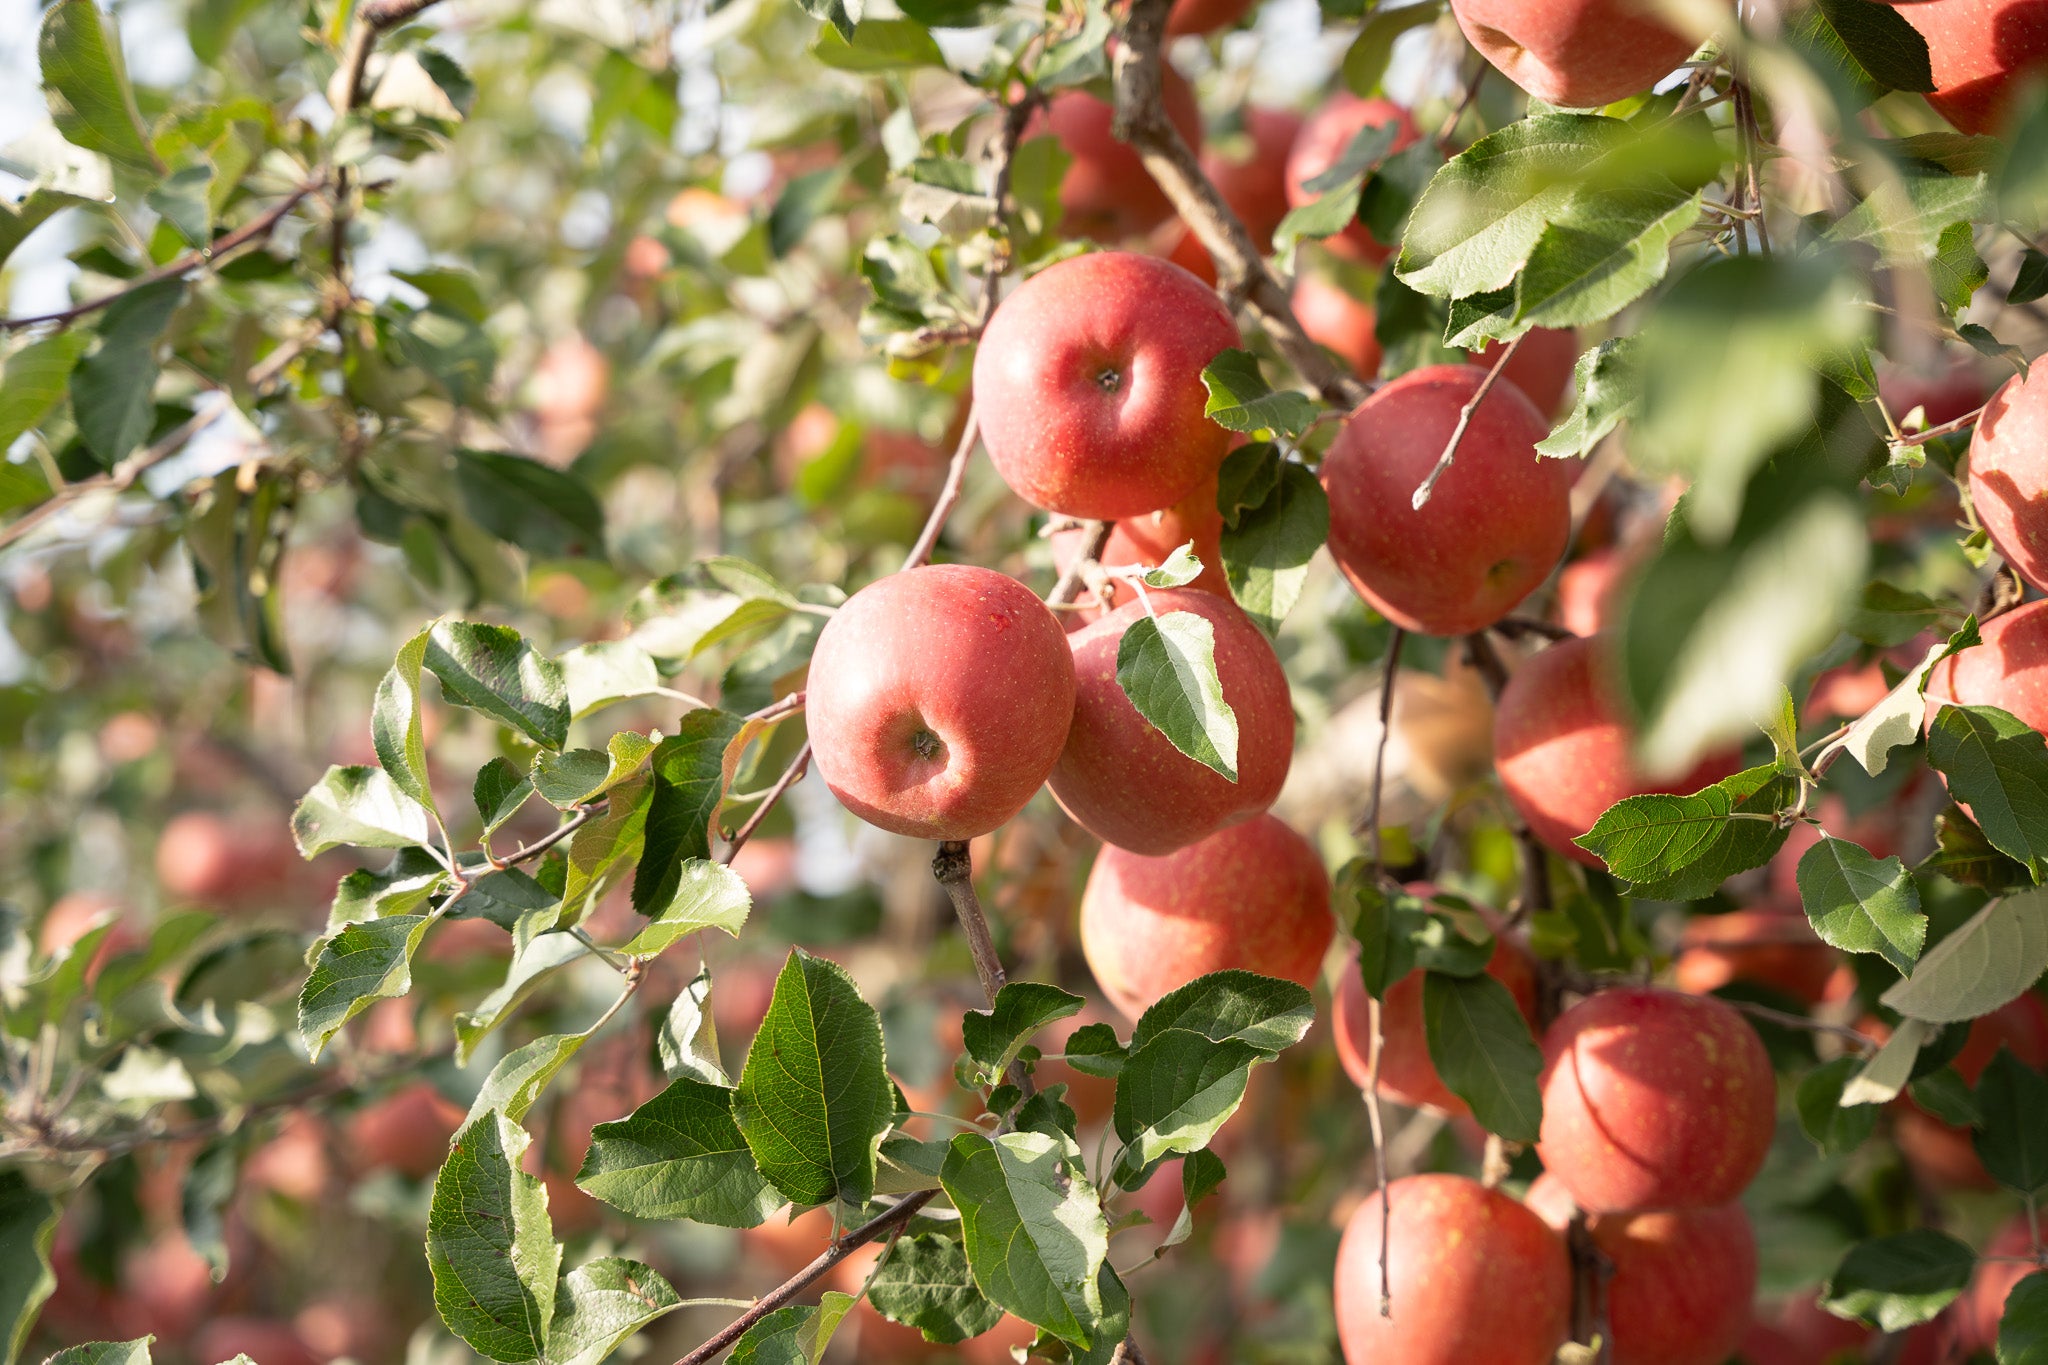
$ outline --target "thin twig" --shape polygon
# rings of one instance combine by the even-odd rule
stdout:
[[[804,709],[807,693],[801,689],[747,715],[744,719],[748,722],[766,723],[782,719]]]
[[[1080,551],[1059,578],[1045,600],[1049,606],[1057,609],[1073,602],[1084,582],[1085,569],[1088,564],[1099,560],[1114,529],[1115,523],[1109,520],[1083,523],[1085,533]]]
[[[370,56],[381,34],[412,20],[439,0],[367,0],[357,11],[341,61],[341,70],[347,74],[340,85],[335,111],[337,117],[347,115],[360,100]]]
[[[551,848],[570,837],[607,807],[609,801],[601,800],[579,808],[574,816],[543,837],[502,857],[489,857],[488,862],[493,869],[500,870],[540,858]]]
[[[762,797],[760,802],[730,839],[727,848],[718,860],[729,866],[741,849],[792,785],[801,778],[809,764],[812,748],[807,740],[774,784]]]
[[[1524,334],[1510,342],[1503,348],[1471,399],[1461,409],[1457,422],[1440,458],[1427,476],[1414,492],[1411,499],[1412,508],[1418,511],[1427,504],[1438,481],[1450,469],[1475,414],[1528,335]]]
[[[1902,434],[1889,440],[1889,444],[1896,446],[1913,446],[1923,444],[1937,438],[1973,427],[1979,422],[1985,411],[1984,405],[1966,414],[1943,424],[1916,433]]]
[[[1364,1098],[1372,1141],[1376,1182],[1381,1204],[1381,1231],[1378,1264],[1380,1276],[1380,1316],[1391,1319],[1390,1240],[1391,1218],[1389,1180],[1385,1133],[1379,1093],[1379,1083],[1384,1042],[1382,1005],[1377,997],[1369,996],[1367,1001],[1370,1036],[1367,1083],[1364,1088]]]
[[[1486,75],[1491,65],[1483,59],[1475,63],[1475,68],[1466,83],[1461,99],[1436,134],[1435,141],[1440,153],[1447,157],[1451,156],[1456,132],[1465,115],[1476,102]]]
[[[0,549],[11,545],[58,511],[90,493],[103,490],[119,494],[129,489],[150,469],[180,451],[199,432],[221,416],[230,404],[226,402],[203,403],[205,397],[222,396],[218,390],[202,397],[202,406],[193,416],[151,445],[124,460],[112,471],[67,484],[54,491],[52,496],[0,529]]]
[[[1735,1008],[1742,1012],[1783,1026],[1841,1038],[1861,1054],[1868,1055],[1879,1050],[1880,1045],[1873,1039],[1855,1029],[1772,1008],[1768,1006],[1748,1001],[1730,1000]]]
[[[1364,832],[1368,838],[1376,881],[1385,878],[1384,852],[1381,825],[1385,762],[1389,739],[1399,663],[1406,638],[1406,631],[1396,625],[1392,629],[1383,666],[1379,711],[1380,728],[1376,748],[1368,805],[1364,817]]]
[[[978,439],[978,403],[972,398],[959,442],[949,464],[947,474],[937,499],[917,540],[906,557],[901,569],[908,571],[929,562],[945,524],[961,497],[966,467]]]

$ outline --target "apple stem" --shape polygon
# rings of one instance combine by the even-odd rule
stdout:
[[[1475,414],[1527,336],[1526,332],[1505,345],[1472,397],[1461,409],[1457,422],[1438,461],[1412,495],[1411,505],[1418,512],[1428,503],[1439,480],[1450,468]]]
[[[1085,583],[1085,569],[1088,564],[1098,562],[1114,529],[1115,522],[1105,520],[1081,523],[1085,533],[1083,546],[1080,553],[1061,575],[1046,598],[1047,605],[1056,609],[1072,604]]]

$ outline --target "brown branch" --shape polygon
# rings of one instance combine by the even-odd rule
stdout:
[[[1381,1204],[1381,1237],[1378,1261],[1380,1284],[1379,1312],[1382,1317],[1391,1319],[1390,1242],[1391,1216],[1388,1165],[1384,1126],[1379,1093],[1380,1073],[1384,1048],[1383,1013],[1380,999],[1376,996],[1367,996],[1370,1034],[1367,1082],[1363,1092],[1373,1145],[1375,1176]]]
[[[1434,138],[1439,152],[1447,158],[1452,155],[1456,130],[1476,101],[1491,64],[1481,58],[1467,82],[1461,98]]]
[[[1880,1049],[1877,1041],[1852,1028],[1819,1020],[1748,1001],[1730,1000],[1730,1004],[1743,1013],[1786,1027],[1838,1037],[1862,1055],[1871,1055]]]
[[[953,905],[968,943],[980,983],[991,1006],[1007,981],[987,919],[973,887],[970,850],[967,841],[954,840],[940,843],[932,864],[935,877]]]
[[[1385,876],[1384,853],[1380,819],[1383,798],[1384,766],[1389,741],[1398,667],[1407,633],[1401,627],[1393,626],[1384,663],[1379,708],[1380,729],[1377,741],[1368,805],[1363,817],[1364,829],[1353,831],[1367,835],[1371,852],[1375,878],[1382,881]]]
[[[1609,1308],[1609,1284],[1614,1272],[1613,1262],[1595,1243],[1587,1226],[1585,1213],[1577,1213],[1566,1232],[1573,1273],[1574,1296],[1572,1322],[1574,1340],[1590,1345],[1596,1339],[1600,1342],[1595,1359],[1603,1365],[1609,1365],[1613,1357]]]
[[[535,860],[545,854],[548,850],[574,834],[608,806],[608,801],[601,800],[577,809],[577,813],[548,834],[502,857],[488,856],[488,865],[496,871]]]
[[[763,1296],[725,1328],[679,1360],[674,1365],[707,1365],[764,1317],[785,1305],[857,1250],[907,1222],[938,1194],[938,1190],[916,1192],[856,1229],[850,1230],[794,1276]]]
[[[1552,641],[1560,641],[1580,638],[1577,633],[1565,626],[1535,618],[1509,616],[1485,628],[1512,640],[1534,637]]]
[[[1895,447],[1920,445],[1940,437],[1973,427],[1982,418],[1985,406],[1981,407],[1953,420],[1917,433],[1900,435],[1890,439],[1889,444]]]
[[[1086,565],[1099,560],[1114,529],[1115,523],[1111,521],[1084,522],[1085,537],[1081,550],[1059,578],[1045,600],[1050,607],[1058,607],[1073,602],[1083,585]]]
[[[304,198],[327,185],[323,173],[296,187],[284,198],[243,227],[137,277],[112,292],[61,311],[24,317],[0,318],[0,333],[45,324],[62,326],[100,310],[151,285],[177,278],[205,266],[221,264],[224,257],[269,235]]]
[[[1197,158],[1164,113],[1161,52],[1166,20],[1172,0],[1133,0],[1114,62],[1115,134],[1138,152],[1144,166],[1217,266],[1219,291],[1227,300],[1242,300],[1261,323],[1282,355],[1326,403],[1349,410],[1364,401],[1368,387],[1334,363],[1330,356],[1307,337],[1293,313],[1287,291],[1267,269],[1247,229],[1203,172]]]
[[[4,548],[21,539],[47,518],[89,493],[104,490],[119,494],[130,488],[151,468],[177,453],[201,430],[223,415],[228,404],[207,405],[150,446],[124,460],[112,471],[66,484],[53,492],[52,496],[0,529],[0,548]]]
[[[759,803],[733,835],[719,861],[729,866],[742,848],[782,797],[807,770],[812,752],[811,745],[807,740],[774,784],[762,797]]]
[[[929,561],[946,522],[960,499],[964,483],[965,470],[978,439],[978,404],[970,397],[970,404],[959,442],[949,464],[947,474],[938,497],[917,540],[906,557],[901,569],[908,570],[922,566]]]
[[[361,98],[369,59],[381,34],[412,20],[439,0],[365,0],[356,14],[340,64],[343,77],[334,111],[338,119],[350,113]]]
[[[1471,399],[1461,409],[1456,425],[1437,463],[1412,495],[1411,506],[1418,511],[1427,504],[1438,481],[1450,468],[1475,414],[1528,335],[1524,333],[1504,347]]]

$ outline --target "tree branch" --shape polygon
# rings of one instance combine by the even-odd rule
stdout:
[[[103,490],[119,494],[133,486],[148,470],[181,450],[195,435],[222,415],[231,404],[226,401],[202,406],[194,415],[151,445],[124,460],[111,471],[67,484],[53,491],[52,496],[0,529],[0,550],[15,543],[56,512],[90,493]],[[226,396],[217,389],[201,397]]]
[[[1381,1203],[1381,1233],[1378,1263],[1380,1284],[1379,1311],[1383,1318],[1391,1319],[1390,1243],[1391,1217],[1388,1164],[1384,1124],[1378,1087],[1384,1047],[1383,1011],[1380,999],[1369,995],[1367,1000],[1370,1031],[1368,1073],[1364,1097],[1372,1140],[1376,1183]]]
[[[1524,333],[1504,347],[1471,399],[1461,409],[1456,425],[1437,463],[1415,491],[1411,500],[1413,509],[1418,511],[1427,504],[1438,481],[1450,469],[1475,414],[1528,335]]]
[[[800,779],[808,767],[812,752],[811,745],[807,740],[777,780],[762,797],[759,803],[730,839],[727,849],[722,853],[718,861],[729,866],[762,822],[794,783]]]
[[[1045,600],[1050,607],[1057,607],[1075,601],[1084,582],[1084,573],[1087,563],[1099,561],[1116,523],[1110,521],[1084,522],[1085,538],[1081,551],[1062,574]]]
[[[342,76],[335,108],[337,118],[347,116],[361,99],[368,61],[381,34],[412,20],[439,0],[365,0],[358,10],[349,34],[340,65]]]

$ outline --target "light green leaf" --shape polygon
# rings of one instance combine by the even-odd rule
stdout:
[[[681,1219],[735,1228],[757,1227],[784,1202],[760,1172],[733,1117],[733,1091],[721,1086],[684,1076],[622,1120],[597,1125],[576,1182],[584,1190],[634,1217],[665,1220]]]
[[[424,630],[401,647],[392,666],[379,683],[372,705],[372,738],[377,760],[394,785],[404,794],[432,813],[435,808],[423,738],[420,677],[429,637]]]
[[[1585,191],[1548,223],[1522,270],[1516,295],[1515,324],[1538,327],[1573,328],[1604,322],[1656,286],[1665,277],[1673,241],[1697,222],[1703,205],[1700,193],[1687,194],[1674,185],[1651,181],[1628,187]]]
[[[1162,617],[1144,616],[1130,623],[1118,644],[1117,681],[1135,708],[1182,753],[1235,782],[1237,778],[1238,723],[1224,696],[1214,657],[1214,628],[1207,619],[1191,612],[1173,611]]]
[[[570,714],[563,670],[558,663],[535,650],[517,631],[507,627],[471,622],[442,620],[431,627],[423,665],[441,681],[444,698],[519,731],[541,747],[558,751],[566,743]]]
[[[662,1274],[637,1261],[604,1256],[564,1275],[556,1289],[556,1307],[548,1338],[547,1365],[601,1365],[625,1339],[684,1303]]]
[[[1960,1022],[1982,1016],[2016,999],[2048,970],[2048,890],[2036,888],[1994,900],[1928,951],[1909,976],[1886,990],[1880,1002],[1904,1015],[1936,1023]]]
[[[395,780],[383,769],[364,766],[331,766],[323,778],[301,800],[292,816],[292,830],[299,852],[308,859],[334,847],[405,848],[429,843],[431,831],[427,810],[402,791]]]
[[[1424,975],[1422,1003],[1428,1054],[1447,1087],[1467,1103],[1479,1125],[1509,1141],[1531,1143],[1537,1139],[1542,1109],[1538,1078],[1544,1060],[1510,991],[1491,975],[1458,977],[1431,970]]]
[[[1797,880],[1806,913],[1820,937],[1830,945],[1848,952],[1876,952],[1903,972],[1909,972],[1925,944],[1927,920],[1919,910],[1919,892],[1899,858],[1877,859],[1857,844],[1825,836],[1798,863]]]
[[[1967,1285],[1977,1258],[1968,1246],[1946,1234],[1925,1228],[1865,1241],[1853,1247],[1822,1292],[1822,1305],[1839,1316],[1854,1318],[1885,1331],[1899,1331],[1932,1318],[1956,1298]]]
[[[779,622],[799,605],[798,599],[763,569],[734,557],[719,557],[701,561],[644,589],[626,613],[633,632],[629,638],[669,669],[680,668],[697,654],[746,633]]]
[[[100,153],[132,171],[151,177],[164,169],[152,149],[127,76],[113,22],[90,0],[62,0],[45,11],[38,41],[38,53],[45,94],[53,120],[66,139],[78,146]]]
[[[996,1305],[1079,1346],[1090,1346],[1105,1309],[1098,1276],[1108,1252],[1108,1230],[1092,1182],[1086,1177],[1078,1148],[1071,1139],[1024,1131],[999,1135],[963,1134],[953,1139],[941,1176],[946,1193],[960,1212],[966,1251],[977,1287]]]
[[[575,1057],[589,1037],[588,1033],[543,1035],[506,1054],[491,1068],[469,1109],[469,1121],[495,1111],[514,1123],[521,1123],[560,1069]]]
[[[467,1065],[480,1041],[512,1015],[520,1003],[557,970],[588,955],[590,950],[568,933],[543,933],[517,949],[503,984],[479,1002],[473,1010],[459,1012],[455,1018],[457,1065]]]
[[[450,1156],[435,1179],[427,1229],[427,1250],[437,1310],[450,1331],[489,1359],[512,1362],[544,1360],[555,1315],[561,1248],[555,1241],[542,1182],[518,1168],[530,1138],[518,1125],[500,1114],[486,1113],[468,1121],[453,1139]]]
[[[605,640],[578,646],[563,653],[560,657],[573,718],[579,719],[617,701],[665,692],[654,658],[631,640]]]
[[[708,1008],[712,981],[708,970],[701,972],[683,987],[665,1015],[655,1040],[666,1077],[670,1080],[691,1078],[713,1085],[731,1088],[720,1055],[714,1017]]]
[[[633,731],[614,733],[604,750],[576,749],[557,754],[542,751],[536,756],[530,781],[534,790],[558,809],[568,810],[592,801],[638,772],[657,746],[655,741]]]
[[[212,208],[209,193],[215,171],[210,164],[202,162],[181,169],[167,178],[145,196],[146,204],[169,224],[186,244],[195,249],[209,247],[212,237]]]
[[[393,915],[373,921],[350,925],[321,943],[299,998],[299,1029],[311,1055],[316,1061],[325,1045],[347,1022],[377,1000],[402,996],[410,990],[410,963],[434,917],[427,915]]]
[[[51,1197],[30,1185],[21,1169],[0,1170],[0,1329],[5,1332],[0,1360],[10,1365],[20,1356],[43,1306],[57,1285],[51,1262],[51,1252],[62,1209]]]
[[[836,69],[864,73],[925,66],[945,67],[944,54],[924,26],[908,19],[867,19],[859,23],[849,38],[830,25],[820,29],[810,54],[823,65]]]
[[[1143,581],[1147,586],[1165,589],[1183,587],[1197,579],[1203,571],[1202,561],[1198,558],[1190,541],[1175,548],[1163,563],[1143,575]]]
[[[119,1342],[94,1342],[61,1350],[47,1358],[43,1365],[150,1365],[152,1358],[150,1346],[156,1339],[154,1334],[131,1340]]]
[[[654,957],[689,935],[715,927],[737,938],[751,908],[751,895],[744,881],[727,865],[704,859],[690,859],[680,866],[672,900],[620,950],[629,957]]]
[[[1976,292],[1988,281],[1989,269],[1976,251],[1973,225],[1968,222],[1956,222],[1943,229],[1938,239],[1936,252],[1929,264],[1929,275],[1938,301],[1951,315],[1959,314],[1968,308]]]
[[[0,452],[6,451],[21,434],[42,422],[62,397],[71,372],[92,338],[91,333],[73,328],[46,336],[10,354],[0,369]]]
[[[1893,261],[1930,261],[1939,251],[1943,231],[1958,221],[1969,222],[1987,215],[1990,205],[1988,176],[1910,173],[1880,178],[1865,199],[1829,229],[1825,236],[1834,241],[1871,243]]]
[[[1307,581],[1311,559],[1328,538],[1329,504],[1321,484],[1307,467],[1274,457],[1273,484],[1260,501],[1227,519],[1220,539],[1225,571],[1235,601],[1269,636],[1276,635],[1283,620],[1297,602]]]
[[[900,1238],[868,1288],[868,1300],[889,1320],[920,1330],[928,1341],[954,1345],[994,1329],[1002,1319],[1002,1310],[985,1298],[976,1286],[963,1244],[957,1239],[932,1232]]]
[[[1774,817],[1797,797],[1797,783],[1769,763],[1737,774],[1691,795],[1655,794],[1625,798],[1604,813],[1589,832],[1574,842],[1601,858],[1612,874],[1632,883],[1635,894],[1661,899],[1695,899],[1709,894],[1730,876],[1763,865],[1783,844],[1790,830],[1777,825]]]
[[[653,785],[652,775],[643,773],[627,779],[609,794],[604,814],[580,827],[569,839],[563,903],[562,924],[574,925],[589,907],[619,880],[636,869],[645,841],[645,827]]]
[[[1942,705],[1927,732],[1928,761],[1947,778],[1954,799],[1966,807],[1993,846],[2026,865],[2037,882],[2048,876],[2048,749],[2041,735],[2007,712],[1992,707]]]
[[[1054,1021],[1077,1014],[1085,1003],[1082,998],[1050,984],[1012,981],[1001,987],[991,1010],[969,1010],[962,1019],[963,1044],[968,1055],[980,1064],[985,1077],[1001,1077],[1033,1034]]]
[[[1886,1104],[1895,1098],[1908,1082],[1921,1050],[1934,1031],[1920,1020],[1904,1019],[1877,1053],[1864,1062],[1843,1087],[1841,1102],[1845,1107]]]
[[[1145,1011],[1132,1034],[1130,1046],[1134,1050],[1169,1029],[1192,1031],[1217,1042],[1242,1041],[1269,1058],[1299,1041],[1313,1024],[1314,1010],[1310,992],[1296,983],[1236,969],[1205,974],[1167,994]]]
[[[1293,438],[1300,435],[1317,416],[1317,405],[1304,394],[1290,390],[1274,391],[1264,378],[1257,357],[1244,350],[1232,349],[1221,352],[1203,369],[1201,377],[1209,396],[1204,413],[1213,421],[1231,431],[1247,433],[1270,429]]]

